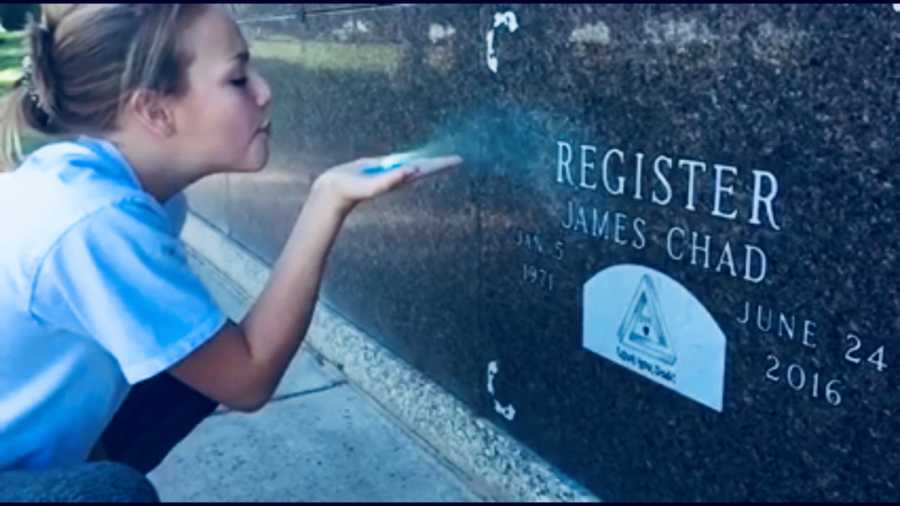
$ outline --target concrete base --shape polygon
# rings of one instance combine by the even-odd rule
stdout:
[[[292,365],[291,373],[272,402],[257,413],[247,414],[225,411],[217,413],[205,421],[169,455],[163,463],[149,475],[163,501],[275,501],[334,502],[389,501],[466,502],[482,500],[442,462],[424,450],[378,411],[371,402],[354,389],[339,372],[320,362],[309,351],[302,351]]]
[[[204,422],[151,476],[163,499],[213,499],[221,492],[230,500],[269,499],[296,500],[424,500],[595,501],[599,499],[486,420],[476,417],[466,406],[363,333],[330,308],[319,303],[302,351],[284,378],[276,396],[292,396],[253,415],[230,414]],[[192,255],[194,266],[229,315],[240,320],[263,287],[269,274],[268,266],[192,213],[188,218],[182,237]],[[227,486],[237,468],[252,473],[235,488]],[[175,480],[205,484],[172,493],[169,484]],[[319,375],[309,362],[315,354],[330,372]],[[419,492],[401,492],[412,483],[420,483]],[[360,392],[373,402],[368,402],[343,392]],[[331,469],[318,476],[310,475],[321,465]],[[335,410],[347,412],[349,419],[333,418]],[[346,420],[365,420],[371,425],[360,426]],[[390,464],[390,460],[409,463],[398,468]],[[180,465],[189,455],[193,462],[188,466]],[[189,469],[204,469],[201,475]],[[377,475],[371,482],[364,476]]]

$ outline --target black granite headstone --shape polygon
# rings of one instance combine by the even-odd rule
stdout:
[[[897,340],[900,329],[898,119],[900,100],[900,13],[889,4],[861,6],[815,5],[485,5],[380,7],[289,19],[273,6],[244,6],[238,11],[255,60],[275,91],[273,152],[269,168],[259,174],[213,178],[192,191],[196,210],[270,262],[277,257],[314,177],[327,167],[353,158],[399,151],[458,152],[467,159],[463,167],[362,207],[349,219],[330,260],[322,299],[388,347],[607,500],[898,500],[900,441]]]

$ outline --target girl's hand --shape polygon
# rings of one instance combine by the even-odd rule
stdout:
[[[363,169],[381,166],[385,158],[363,158],[334,167],[321,174],[313,184],[313,190],[325,193],[329,199],[333,199],[341,210],[348,212],[359,203],[390,191],[416,179],[442,171],[462,163],[462,158],[458,156],[413,159],[408,161],[398,168],[381,172],[368,172]]]

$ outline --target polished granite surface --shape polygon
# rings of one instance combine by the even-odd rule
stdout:
[[[194,209],[268,262],[275,261],[314,178],[327,167],[358,157],[416,149],[463,154],[465,166],[360,207],[349,218],[330,259],[322,297],[372,336],[605,499],[640,500],[900,500],[900,425],[895,414],[900,396],[896,357],[900,302],[897,219],[900,16],[889,4],[861,6],[813,5],[414,5],[369,7],[359,4],[345,11],[298,15],[287,6],[239,6],[236,11],[256,62],[275,92],[273,151],[268,167],[260,174],[217,176],[199,184],[189,194]]]

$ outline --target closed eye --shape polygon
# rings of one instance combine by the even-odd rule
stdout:
[[[243,78],[231,80],[230,82],[234,85],[236,86],[241,87],[245,86],[247,82],[247,78],[243,76]]]

